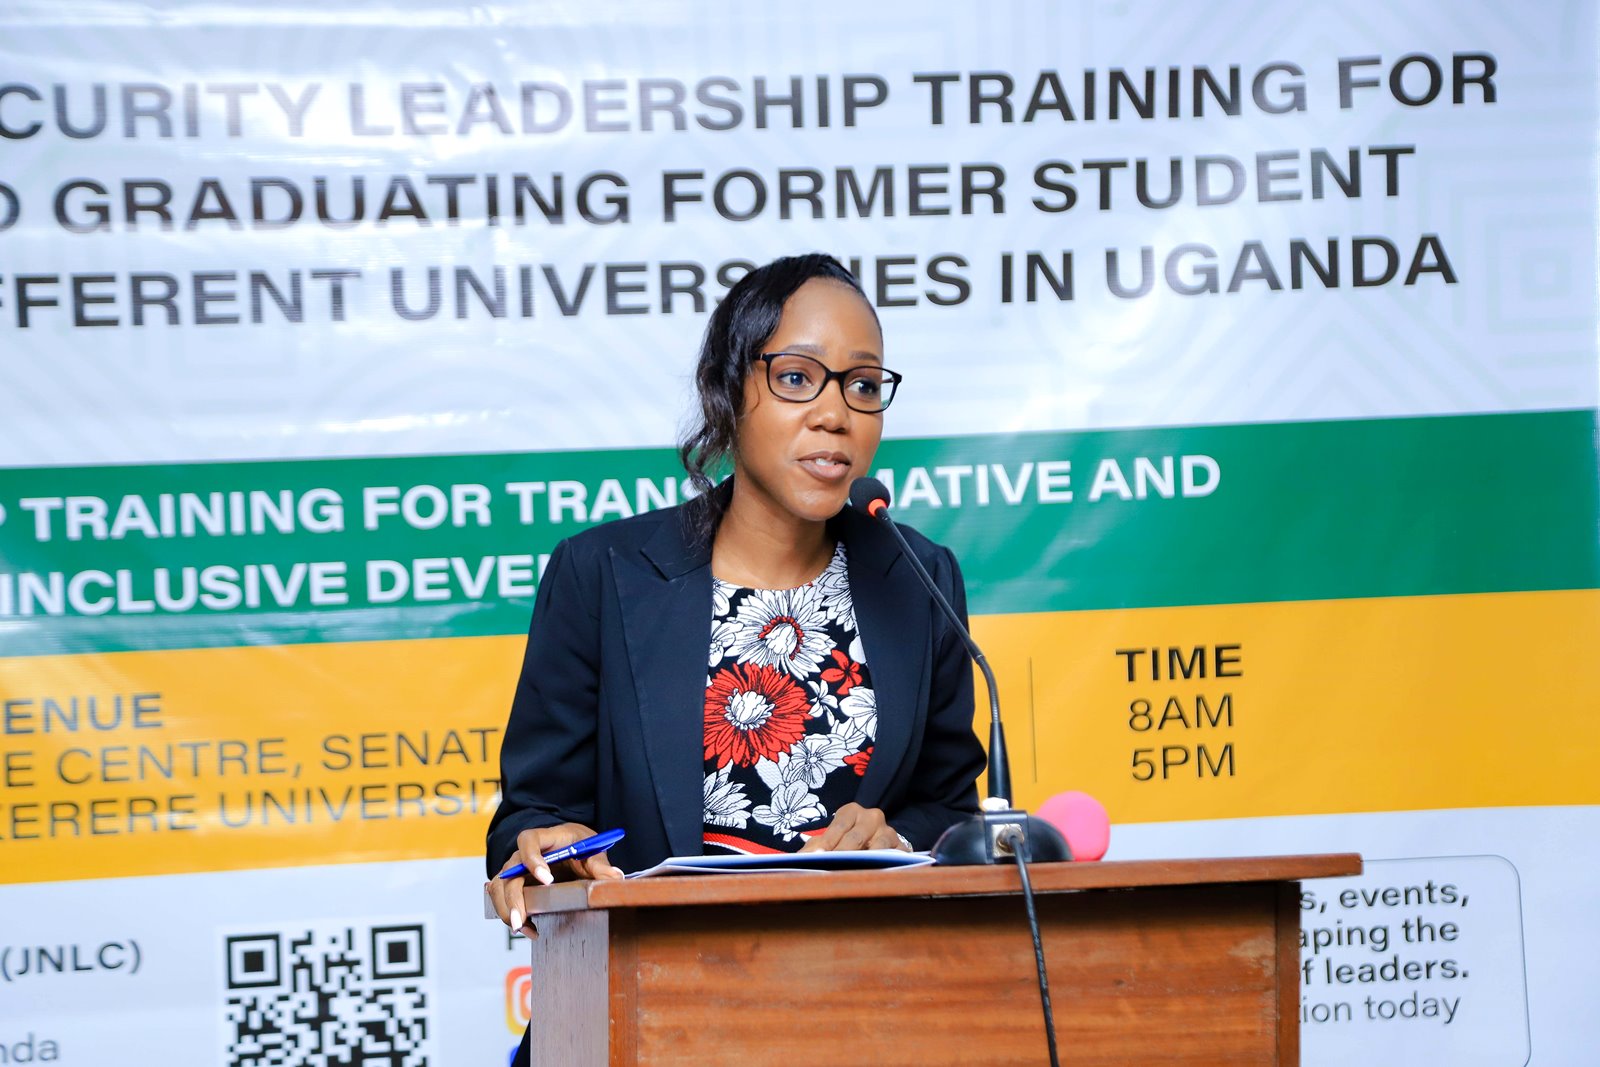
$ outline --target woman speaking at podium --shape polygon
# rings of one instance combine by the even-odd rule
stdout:
[[[930,600],[887,529],[846,504],[852,479],[868,474],[901,376],[885,367],[882,332],[874,310],[852,275],[832,257],[816,254],[778,259],[736,282],[710,318],[695,372],[700,414],[679,449],[699,495],[685,504],[594,527],[556,545],[539,586],[526,651],[501,751],[502,798],[486,839],[491,894],[501,918],[519,929],[525,879],[616,878],[674,854],[930,847],[944,829],[978,809],[975,782],[985,757],[973,730],[973,671],[960,639]],[[920,560],[964,617],[966,595],[950,551],[903,527]],[[627,831],[612,851],[548,866],[540,855],[613,827]],[[506,880],[493,876],[519,862],[529,873]],[[731,465],[732,475],[718,486],[712,477]]]

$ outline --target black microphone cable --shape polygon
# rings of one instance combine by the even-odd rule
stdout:
[[[1032,937],[1042,1011],[1045,1027],[1051,1067],[1059,1067],[1058,1047],[1053,1018],[1053,1010],[1049,991],[1047,970],[1043,950],[1040,924],[1038,920],[1028,867],[1028,847],[1025,835],[1015,829],[1006,829],[997,839],[1011,844],[1020,878],[1026,912]]]

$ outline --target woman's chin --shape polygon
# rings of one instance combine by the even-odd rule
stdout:
[[[830,520],[844,508],[848,500],[848,488],[842,488],[836,491],[821,491],[813,490],[799,495],[790,501],[788,510],[798,518],[808,522],[820,523]]]

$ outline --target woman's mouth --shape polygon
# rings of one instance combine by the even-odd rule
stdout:
[[[801,458],[800,465],[815,476],[827,481],[836,481],[848,475],[851,466],[848,458],[838,453],[817,453]]]

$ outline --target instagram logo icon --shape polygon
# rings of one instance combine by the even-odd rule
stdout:
[[[506,1020],[509,1031],[520,1038],[529,1022],[531,1011],[531,967],[524,966],[510,970],[506,976],[505,993]]]

